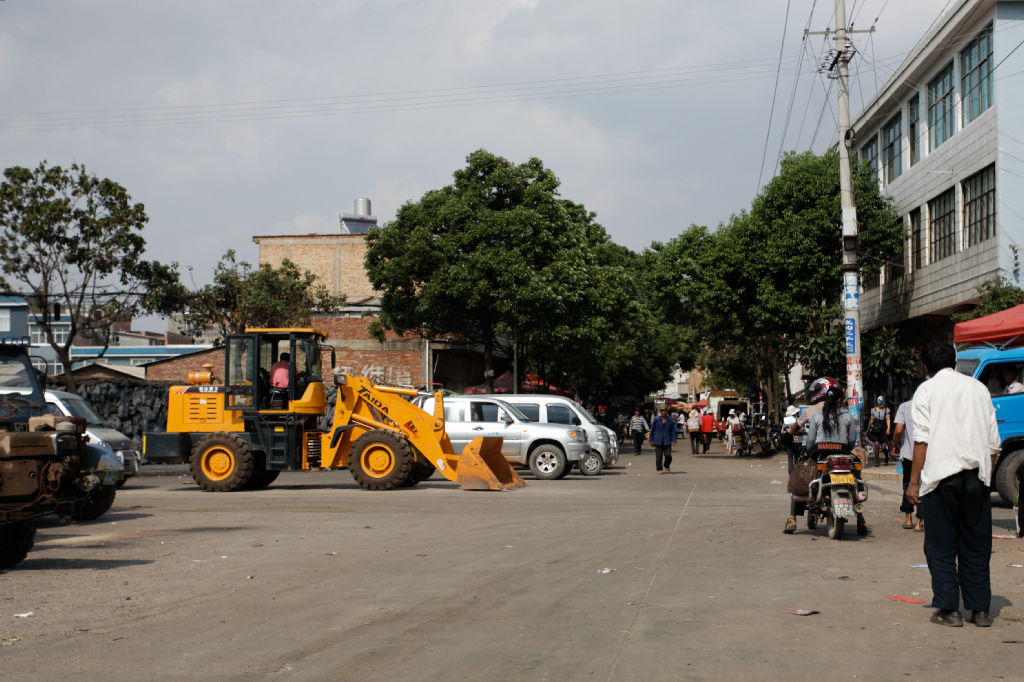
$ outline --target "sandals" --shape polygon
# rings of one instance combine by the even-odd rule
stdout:
[[[907,530],[911,530],[915,528],[913,522],[908,522],[904,524],[903,524],[902,528]]]

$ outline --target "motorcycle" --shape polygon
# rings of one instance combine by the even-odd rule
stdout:
[[[777,451],[782,449],[781,439],[783,430],[783,425],[778,423],[771,423],[766,436],[769,450],[769,452]]]
[[[862,470],[863,464],[857,456],[852,454],[832,454],[817,462],[819,477],[811,481],[809,488],[809,498],[807,506],[807,527],[811,530],[816,529],[819,522],[823,521],[827,524],[828,538],[841,540],[846,522],[852,520],[856,522],[863,513],[863,504],[868,498],[867,484],[854,473]],[[863,535],[867,533],[866,525],[858,524],[858,534]]]

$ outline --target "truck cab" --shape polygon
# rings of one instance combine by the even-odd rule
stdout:
[[[995,409],[1002,450],[993,471],[992,485],[1006,502],[1012,504],[1018,492],[1016,478],[1017,471],[1024,461],[1024,387],[1021,380],[1024,375],[1024,347],[1010,348],[1001,348],[989,346],[976,346],[958,351],[956,370],[977,379],[987,386]]]

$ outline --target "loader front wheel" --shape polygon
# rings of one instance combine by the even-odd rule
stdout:
[[[192,451],[190,459],[190,467],[193,478],[200,487],[206,490],[216,492],[230,492],[245,489],[250,483],[254,469],[254,457],[247,443],[235,434],[222,432],[208,434],[201,438]]]
[[[361,487],[368,490],[387,490],[399,487],[411,477],[415,460],[415,454],[406,440],[390,431],[378,429],[366,432],[353,444],[349,467],[354,478]]]

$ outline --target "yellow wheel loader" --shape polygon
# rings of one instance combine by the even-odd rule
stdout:
[[[414,389],[376,385],[365,378],[335,373],[336,399],[330,426],[325,426],[328,401],[321,370],[323,354],[329,351],[331,367],[335,367],[335,350],[322,344],[326,336],[312,329],[258,328],[226,338],[223,384],[214,383],[212,365],[188,375],[189,384],[170,388],[166,433],[147,433],[144,437],[144,455],[152,462],[179,458],[189,464],[194,481],[205,490],[220,492],[262,488],[273,482],[281,471],[348,468],[359,485],[371,491],[413,486],[438,472],[464,489],[503,490],[524,485],[501,453],[501,437],[479,437],[456,454],[445,432],[442,395],[436,392],[433,415],[405,400],[420,393]]]

